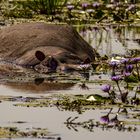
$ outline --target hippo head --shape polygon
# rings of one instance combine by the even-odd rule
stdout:
[[[73,54],[67,53],[68,52],[61,53],[57,56],[58,55],[52,56],[48,56],[46,57],[44,53],[41,51],[37,51],[35,52],[35,56],[40,62],[40,63],[34,66],[34,68],[37,72],[42,73],[55,72],[59,69],[61,71],[68,71],[66,72],[71,71],[80,70],[82,69],[81,65],[90,64],[91,60],[89,59],[91,58],[87,58],[84,60],[82,60],[77,56]],[[92,65],[88,65],[90,66]]]
[[[56,72],[57,68],[59,64],[58,60],[56,59],[52,56],[48,56],[46,57],[44,53],[40,51],[36,51],[35,55],[36,57],[40,62],[39,64],[34,67],[35,70],[41,73]]]

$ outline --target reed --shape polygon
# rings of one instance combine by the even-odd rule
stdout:
[[[40,14],[44,14],[53,15],[57,13],[57,12],[61,12],[61,11],[63,7],[67,2],[69,0],[27,0],[28,6],[29,8],[36,12]]]

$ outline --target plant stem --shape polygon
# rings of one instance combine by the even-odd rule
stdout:
[[[109,115],[113,109],[114,108],[111,108],[107,115]]]
[[[140,79],[139,70],[138,69],[138,65],[136,61],[136,69],[138,76],[139,81]]]
[[[116,81],[116,83],[118,87],[119,91],[122,97],[122,92],[119,85],[118,81]]]

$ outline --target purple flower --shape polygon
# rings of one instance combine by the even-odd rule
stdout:
[[[108,113],[107,115],[101,117],[100,120],[104,123],[109,123],[110,121],[109,116],[113,108],[111,108]]]
[[[111,79],[113,81],[119,82],[117,81],[122,80],[122,77],[119,75],[115,76],[112,76]]]
[[[88,3],[82,3],[82,7],[85,8],[89,7],[88,6]]]
[[[109,123],[110,119],[109,121],[109,114],[106,115],[101,117],[100,120],[104,123]]]
[[[118,64],[117,62],[113,61],[110,63],[109,63],[111,67],[115,68]]]
[[[131,62],[135,62],[135,63],[140,61],[140,57],[136,57],[138,58],[131,58]]]
[[[111,85],[107,85],[109,84],[105,85],[102,85],[101,90],[102,88],[102,91],[106,92],[110,92],[109,91],[111,87]]]
[[[133,69],[133,65],[127,65],[126,68],[126,72],[130,72],[131,73]]]
[[[91,5],[95,8],[98,8],[100,5],[100,3],[96,2]]]
[[[67,9],[71,11],[73,8],[74,10],[74,6],[72,5],[67,5]]]
[[[129,62],[129,59],[127,58],[123,59],[120,61],[122,64],[125,64]]]
[[[126,77],[130,76],[132,74],[129,72],[125,72],[123,75]]]

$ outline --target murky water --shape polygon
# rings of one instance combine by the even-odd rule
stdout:
[[[3,101],[0,104],[0,109],[1,113],[0,118],[0,127],[13,126],[17,126],[19,129],[24,130],[32,128],[47,128],[50,133],[46,139],[67,140],[82,140],[89,139],[87,140],[97,139],[101,139],[116,140],[121,139],[134,140],[138,140],[140,136],[140,125],[129,125],[125,127],[132,127],[132,129],[136,127],[136,131],[131,130],[127,129],[122,131],[117,128],[113,128],[93,127],[92,130],[88,129],[82,125],[78,125],[78,122],[84,122],[92,119],[95,123],[100,121],[100,117],[106,115],[110,109],[91,109],[87,110],[81,114],[75,111],[71,111],[59,110],[56,106],[50,107],[25,107],[15,106],[13,105],[19,102]],[[132,55],[136,52],[130,50],[140,50],[140,26],[133,26],[129,27],[123,26],[104,26],[102,27],[78,26],[77,29],[81,35],[102,55],[106,54],[110,56],[113,54],[115,54]],[[43,83],[27,82],[28,81],[13,83],[15,82],[6,82],[2,77],[0,80],[0,96],[8,96],[39,97],[47,97],[51,95],[61,94],[64,95],[69,95],[88,94],[86,95],[97,94],[101,95],[105,93],[103,93],[100,88],[100,82],[90,82],[87,85],[89,89],[85,90],[81,89],[80,86],[81,82],[75,82],[75,84],[64,84],[66,85],[56,83],[54,84],[48,83],[43,81]],[[128,108],[127,112],[132,112],[128,115],[123,114],[119,115],[119,119],[124,121],[127,120],[130,122],[135,121],[139,122],[139,118],[133,120],[132,114],[135,113],[140,114],[140,109],[135,110],[134,112],[132,108]],[[91,75],[89,81],[100,81],[104,80],[105,81],[109,80],[109,74],[101,74],[99,75],[95,74]],[[65,123],[69,117],[73,118],[78,117],[74,122],[76,123],[67,125]],[[114,107],[111,117],[115,115],[118,109],[119,108]],[[25,140],[26,138],[18,138],[15,140]],[[24,123],[16,123],[19,121],[26,122]],[[33,140],[39,140],[35,138],[33,138],[29,138]]]

